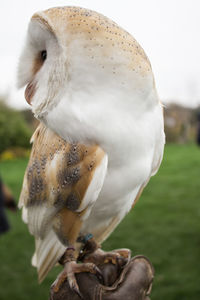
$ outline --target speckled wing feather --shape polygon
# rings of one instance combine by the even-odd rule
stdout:
[[[20,196],[19,207],[23,207],[23,219],[28,225],[30,232],[36,237],[36,252],[33,259],[33,264],[37,266],[40,280],[45,276],[48,271],[57,261],[62,254],[69,241],[76,240],[78,234],[81,226],[82,219],[88,217],[93,204],[94,204],[102,187],[107,168],[107,157],[103,150],[96,145],[91,146],[87,146],[80,144],[70,144],[66,142],[41,123],[36,130],[32,138],[33,145],[31,154],[24,179],[22,191]]]

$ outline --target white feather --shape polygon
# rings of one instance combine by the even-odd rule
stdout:
[[[61,244],[53,230],[50,230],[45,236],[43,239],[37,238],[35,243],[36,247],[35,252],[32,259],[32,264],[37,267],[39,282],[41,282],[45,277],[51,268],[56,264],[59,259],[63,254],[66,248],[66,247]]]
[[[98,197],[103,185],[107,170],[108,159],[107,155],[105,155],[102,160],[100,164],[96,169],[91,182],[85,194],[81,204],[77,211],[79,212],[83,211],[86,207],[88,208],[86,213],[85,215],[84,213],[83,220],[87,219],[94,204]]]
[[[51,226],[50,222],[57,211],[56,211],[54,207],[49,205],[39,203],[41,204],[37,206],[36,205],[28,207],[26,210],[27,210],[27,215],[28,225],[30,233],[36,237],[44,238],[50,227]]]
[[[26,207],[24,206],[23,205],[22,212],[22,220],[25,221],[23,222],[27,224],[28,222],[28,211]]]

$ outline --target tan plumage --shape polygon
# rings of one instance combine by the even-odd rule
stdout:
[[[146,73],[151,72],[151,65],[144,51],[133,37],[114,22],[106,17],[93,11],[78,7],[57,7],[59,8],[49,9],[42,13],[37,13],[33,15],[32,20],[36,20],[48,27],[49,31],[56,35],[58,39],[62,39],[63,32],[67,32],[66,39],[69,45],[74,42],[74,38],[84,37],[85,41],[85,49],[90,57],[93,59],[98,58],[97,53],[95,56],[95,50],[99,48],[99,53],[103,48],[103,53],[106,58],[113,60],[112,51],[115,50],[123,53],[123,55],[126,60],[127,67],[132,71],[136,71],[142,73]],[[38,69],[40,64],[37,59],[37,63],[34,67],[34,71]],[[117,68],[113,66],[113,72],[117,71]]]

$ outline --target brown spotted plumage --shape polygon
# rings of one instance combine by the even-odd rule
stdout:
[[[31,140],[33,144],[31,155],[24,178],[24,182],[20,198],[19,205],[23,207],[26,223],[27,221],[31,233],[35,235],[36,239],[36,257],[37,255],[37,247],[38,241],[42,241],[46,232],[51,229],[47,225],[51,223],[51,227],[62,244],[66,246],[75,244],[79,236],[82,223],[82,219],[84,215],[91,203],[84,203],[84,197],[93,178],[95,171],[101,163],[105,153],[99,146],[95,145],[88,146],[76,143],[70,144],[65,141],[57,135],[40,123]],[[43,266],[38,267],[40,281],[43,278],[45,271],[40,271]],[[45,211],[41,210],[44,206]],[[60,258],[56,256],[56,259]]]
[[[21,197],[23,200],[25,205],[38,205],[38,201],[45,202],[51,199],[51,203],[56,207],[61,207],[64,205],[73,211],[78,209],[93,176],[94,171],[101,161],[104,154],[97,145],[87,146],[80,144],[70,144],[66,142],[61,138],[43,125],[41,123],[34,134],[32,139],[33,145],[32,151],[25,176],[27,187],[22,189]],[[28,198],[24,197],[24,193],[28,193]]]

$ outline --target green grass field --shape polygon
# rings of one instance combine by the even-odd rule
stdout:
[[[153,300],[200,300],[200,183],[200,149],[193,145],[180,146],[167,144],[163,162],[158,174],[152,178],[134,209],[124,220],[104,244],[103,249],[110,250],[114,248],[125,247],[132,249],[132,255],[143,254],[149,257],[153,264],[156,272],[151,298]],[[7,213],[12,227],[9,233],[0,236],[0,300],[43,300],[48,299],[49,288],[60,268],[54,268],[42,284],[38,286],[36,271],[30,264],[31,257],[34,249],[34,240],[21,220],[20,211],[16,214]],[[23,175],[27,162],[26,160],[0,162],[0,171],[5,182],[12,188],[14,195],[18,199],[21,187]]]

